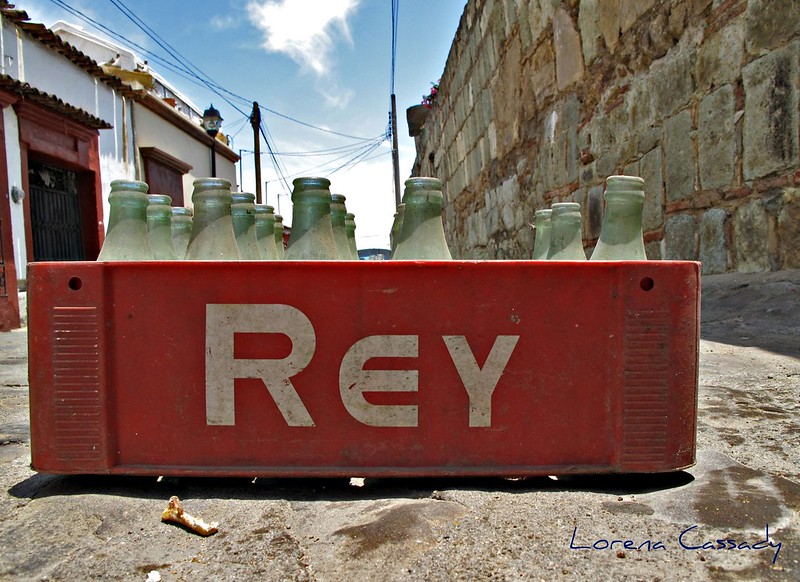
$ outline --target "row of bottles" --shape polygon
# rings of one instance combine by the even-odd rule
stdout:
[[[109,199],[111,207],[108,235],[98,260],[175,260],[179,258],[190,260],[357,260],[354,214],[346,212],[345,196],[330,193],[330,180],[318,177],[304,177],[293,180],[293,222],[288,244],[284,253],[282,220],[269,205],[256,205],[254,194],[230,192],[230,181],[219,178],[195,179],[193,197],[195,216],[186,208],[171,208],[168,195],[147,195],[147,183],[131,181],[114,181]],[[402,202],[398,207],[391,233],[392,260],[448,260],[452,258],[445,238],[442,220],[442,182],[436,178],[416,177],[406,180]],[[630,176],[611,176],[606,181],[604,218],[599,238],[591,260],[646,260],[642,233],[643,179]],[[560,202],[535,213],[534,260],[586,260],[582,238],[581,206],[574,202]]]
[[[169,195],[147,195],[148,185],[140,181],[117,180],[111,184],[109,226],[104,245],[98,257],[99,261],[144,260],[249,260],[308,259],[338,259],[357,260],[354,214],[346,212],[344,195],[330,195],[328,179],[321,178],[299,178],[294,181],[293,212],[294,225],[288,246],[293,250],[284,252],[282,216],[274,214],[273,206],[255,204],[255,195],[248,193],[230,193],[230,181],[220,178],[202,178],[194,181],[193,201],[194,213],[188,208],[172,208]]]
[[[604,195],[605,210],[599,238],[590,260],[646,260],[642,227],[642,215],[644,200],[644,182],[640,177],[618,175],[607,177]],[[534,217],[535,234],[533,260],[586,260],[582,239],[582,221],[580,204],[572,202],[553,203],[550,209],[537,210]]]

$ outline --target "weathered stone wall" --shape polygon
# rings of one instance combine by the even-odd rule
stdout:
[[[644,177],[647,197],[644,212],[645,241],[649,258],[700,259],[707,274],[729,270],[753,271],[800,267],[800,0],[469,0],[448,58],[437,100],[418,138],[415,174],[440,177],[445,185],[445,228],[454,256],[461,258],[529,258],[534,239],[529,226],[535,211],[559,200],[582,203],[587,254],[593,249],[602,221],[604,178],[617,172]]]

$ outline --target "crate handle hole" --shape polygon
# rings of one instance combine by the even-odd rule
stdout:
[[[77,291],[81,289],[82,287],[82,281],[83,280],[78,277],[73,277],[68,280],[68,285],[71,290]]]
[[[651,291],[654,287],[654,280],[650,277],[645,277],[641,279],[640,284],[641,289],[645,291]]]

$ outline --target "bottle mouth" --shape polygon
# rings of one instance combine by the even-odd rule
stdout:
[[[606,180],[606,187],[604,195],[607,200],[628,200],[632,202],[640,201],[644,201],[644,179],[635,176],[615,175],[609,176]]]
[[[232,194],[232,204],[255,204],[255,195],[251,193],[237,192]]]
[[[606,178],[606,189],[619,190],[643,190],[644,186],[644,181],[641,177],[624,175],[613,175]]]
[[[111,192],[113,193],[117,190],[128,190],[143,193],[147,193],[149,187],[146,182],[131,180],[115,180],[111,182]]]
[[[563,221],[569,221],[580,222],[581,218],[580,207],[580,203],[568,202],[562,203],[555,203],[551,205],[552,212],[550,216],[553,223],[554,223],[558,220]]]
[[[300,189],[329,189],[331,183],[329,179],[321,177],[299,177],[294,179],[292,183],[295,190]]]
[[[222,178],[216,178],[206,177],[204,178],[199,178],[193,181],[193,186],[195,190],[203,190],[222,189],[230,192],[231,187],[231,183],[229,180]]]
[[[406,180],[404,183],[405,189],[415,189],[434,190],[441,191],[443,185],[442,181],[437,178],[429,177],[414,177]]]

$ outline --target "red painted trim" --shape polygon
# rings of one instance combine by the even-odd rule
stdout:
[[[17,276],[15,264],[9,193],[8,169],[5,142],[5,128],[3,112],[0,107],[0,191],[2,195],[0,199],[0,235],[2,242],[2,259],[5,270],[5,283],[7,298],[0,297],[0,331],[6,331],[19,328],[21,323],[17,285]]]
[[[0,90],[0,108],[3,108],[16,103],[21,99],[17,95]]]
[[[103,211],[99,148],[99,134],[97,130],[86,127],[29,103],[22,101],[13,105],[18,117],[23,189],[28,193],[29,187],[27,174],[30,156],[80,173],[78,179],[81,196],[81,211],[84,233],[84,249],[88,260],[95,259],[104,239]],[[34,259],[29,201],[27,196],[24,201],[26,247],[30,263]]]

